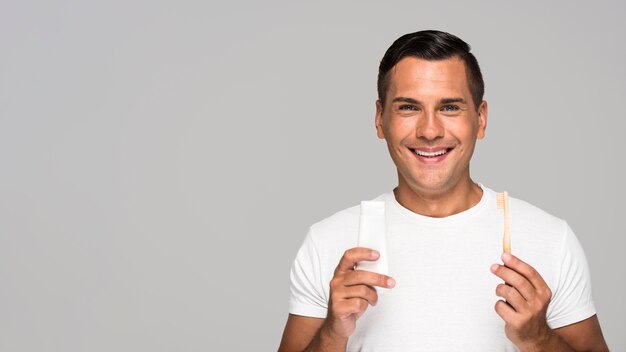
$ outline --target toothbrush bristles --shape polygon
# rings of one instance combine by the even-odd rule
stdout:
[[[508,194],[506,191],[501,193],[497,193],[497,208],[503,210],[504,216],[504,226],[503,247],[503,252],[511,254],[511,248],[510,235],[508,213]]]
[[[497,209],[504,209],[504,201],[505,193],[497,193]]]

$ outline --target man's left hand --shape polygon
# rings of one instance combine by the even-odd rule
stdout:
[[[496,295],[505,299],[496,302],[495,309],[497,313],[505,322],[505,334],[521,350],[532,350],[539,347],[552,337],[554,333],[547,324],[546,317],[547,308],[552,296],[552,292],[540,274],[532,267],[515,256],[506,253],[501,256],[505,265],[493,264],[491,268],[492,273],[504,280],[504,284],[499,284],[496,288]]]

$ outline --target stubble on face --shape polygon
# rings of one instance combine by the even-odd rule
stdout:
[[[445,214],[457,212],[469,208],[468,204],[473,203],[477,192],[479,202],[482,191],[471,181],[469,173],[469,164],[477,138],[483,138],[486,124],[486,105],[484,101],[477,111],[473,103],[466,76],[464,63],[458,58],[435,61],[428,61],[410,57],[401,60],[390,72],[389,86],[384,109],[378,102],[376,120],[378,137],[386,139],[389,151],[398,171],[399,184],[396,193],[397,200],[404,199],[413,209],[426,205],[428,214]]]

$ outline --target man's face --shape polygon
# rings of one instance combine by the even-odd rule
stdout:
[[[384,108],[377,101],[376,125],[378,137],[386,140],[390,154],[398,170],[400,187],[409,187],[415,194],[434,195],[454,190],[465,182],[469,183],[469,163],[474,150],[476,140],[484,137],[487,118],[487,104],[483,101],[477,111],[472,99],[467,80],[464,63],[458,57],[436,61],[428,61],[412,57],[405,57],[396,64],[389,73],[390,79]]]

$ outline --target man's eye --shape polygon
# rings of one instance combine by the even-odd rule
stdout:
[[[441,107],[442,112],[443,111],[450,112],[459,110],[459,107],[455,105],[445,105]]]
[[[418,110],[416,106],[412,105],[400,105],[398,109],[400,110],[409,111],[416,111]]]

